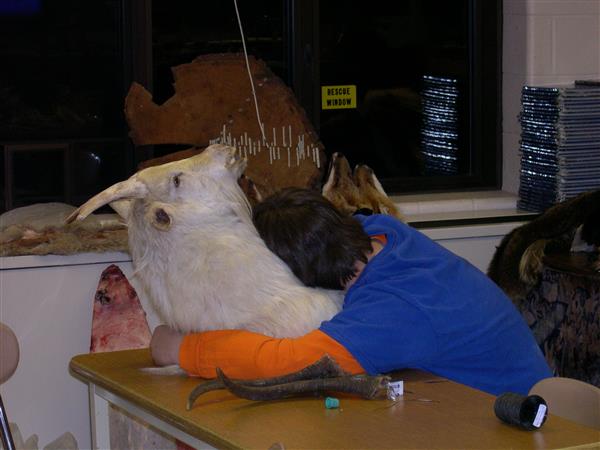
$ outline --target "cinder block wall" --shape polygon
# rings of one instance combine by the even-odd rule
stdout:
[[[504,0],[503,51],[503,190],[517,194],[519,183],[519,140],[520,128],[517,118],[520,108],[520,93],[523,85],[545,85],[569,83],[577,79],[600,79],[600,0]]]

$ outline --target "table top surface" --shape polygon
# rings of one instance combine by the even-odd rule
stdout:
[[[266,449],[279,442],[287,449],[366,448],[476,449],[491,448],[543,449],[583,446],[587,448],[600,448],[600,431],[585,427],[551,414],[540,430],[527,431],[502,423],[495,415],[493,409],[495,397],[460,384],[419,372],[407,371],[398,373],[404,381],[404,395],[398,400],[365,400],[347,396],[337,396],[340,400],[339,409],[327,409],[323,398],[299,398],[266,402],[256,402],[237,398],[226,391],[214,391],[200,396],[191,411],[186,410],[187,395],[202,380],[182,375],[155,375],[138,370],[152,365],[150,352],[146,349],[81,355],[72,358],[70,366],[71,373],[83,381],[97,385],[143,409],[169,424],[218,448],[249,448]]]

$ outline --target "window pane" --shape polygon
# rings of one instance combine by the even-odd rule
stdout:
[[[320,2],[320,86],[355,85],[357,93],[355,108],[321,110],[320,135],[328,153],[343,152],[353,164],[366,163],[373,168],[380,179],[471,174],[469,115],[469,44],[468,0],[441,2],[426,0],[415,2],[371,2],[367,8],[364,2],[354,1],[329,0]]]
[[[51,202],[55,201],[63,202],[66,194],[65,177],[65,166],[67,147],[59,144],[55,146],[49,145],[27,147],[23,146],[13,149],[7,146],[7,155],[11,160],[13,171],[13,182],[11,187],[13,195],[12,208],[19,207],[35,203]]]
[[[71,190],[73,194],[72,204],[81,204],[94,195],[115,183],[129,177],[128,168],[130,167],[128,145],[124,140],[119,141],[81,142],[74,143],[71,148],[70,170]]]
[[[243,49],[237,18],[233,2],[204,2],[185,0],[153,0],[152,5],[152,27],[154,77],[153,84],[153,95],[156,102],[161,103],[173,95],[171,67],[190,62],[200,55],[226,52],[241,53]],[[286,81],[288,73],[285,57],[283,18],[283,2],[270,0],[253,1],[249,0],[239,0],[238,5],[244,33],[248,54],[263,60],[276,75]]]
[[[0,140],[27,140],[117,135],[123,132],[122,108],[123,94],[123,69],[120,26],[120,0],[79,1],[75,0],[24,1],[22,8],[0,9],[0,59],[2,63],[0,74]]]

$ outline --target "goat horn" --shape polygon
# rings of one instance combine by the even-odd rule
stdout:
[[[230,379],[217,367],[217,374],[219,378],[230,392],[239,397],[251,400],[274,400],[287,398],[302,394],[319,395],[328,391],[333,391],[354,394],[366,399],[383,398],[387,396],[390,377],[386,376],[377,376],[361,375],[303,380],[275,385],[258,387],[245,385]]]
[[[326,355],[314,363],[296,372],[277,377],[248,380],[232,380],[236,383],[243,384],[244,386],[259,387],[278,385],[303,380],[314,379],[319,377],[323,378],[340,377],[349,375],[330,357]],[[219,379],[215,379],[200,384],[194,388],[188,397],[187,410],[191,410],[196,399],[203,394],[215,390],[226,389],[225,384]]]
[[[66,223],[70,223],[76,220],[83,220],[90,214],[97,209],[111,202],[126,198],[137,198],[144,197],[148,192],[146,185],[135,178],[128,178],[130,179],[115,184],[96,195],[82,205],[66,218]]]

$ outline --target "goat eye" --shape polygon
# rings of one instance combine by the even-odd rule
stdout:
[[[175,187],[179,187],[180,183],[180,179],[179,175],[177,175],[173,177],[173,183]]]

